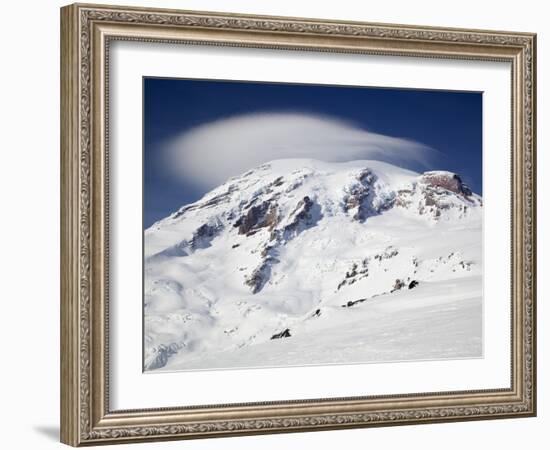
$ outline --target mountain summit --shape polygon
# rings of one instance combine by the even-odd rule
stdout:
[[[185,206],[144,231],[144,276],[145,370],[173,370],[199,368],[269,366],[402,360],[402,338],[395,327],[405,319],[425,335],[412,352],[420,358],[479,356],[481,343],[481,234],[482,200],[452,172],[432,171],[420,174],[378,161],[356,161],[345,163],[328,163],[315,160],[291,159],[271,161],[229,180],[194,203]],[[425,327],[437,317],[446,331],[441,339],[427,332]],[[451,339],[461,337],[459,346]],[[459,316],[451,312],[458,305]],[[377,347],[367,344],[380,341]],[[439,341],[430,345],[429,338]]]

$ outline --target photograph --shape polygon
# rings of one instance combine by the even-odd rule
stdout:
[[[40,163],[43,174],[59,174],[59,183],[28,184],[29,202],[12,195],[22,209],[10,218],[29,217],[29,204],[59,215],[59,240],[41,239],[59,249],[59,308],[47,307],[57,318],[39,314],[39,324],[56,323],[60,351],[57,358],[38,352],[55,366],[59,395],[59,441],[72,446],[143,443],[163,446],[166,441],[233,437],[240,447],[240,435],[263,448],[290,433],[303,440],[322,430],[320,442],[297,447],[335,447],[334,429],[344,436],[365,427],[377,446],[410,446],[412,433],[429,447],[472,447],[490,435],[515,448],[524,444],[498,431],[513,419],[537,417],[538,322],[537,289],[537,90],[537,45],[543,17],[518,9],[508,22],[481,3],[450,16],[429,7],[366,9],[324,11],[294,2],[273,11],[257,2],[256,8],[182,9],[143,4],[132,6],[76,4],[63,6],[53,23],[60,33],[50,33],[61,64],[51,73],[59,88],[59,115],[47,113],[43,132],[18,132],[15,141],[54,132],[59,140],[59,170]],[[50,186],[58,186],[58,210],[35,198]],[[6,172],[20,181],[27,165],[22,162]],[[20,256],[7,260],[29,259],[18,240],[8,233]],[[26,87],[42,82],[33,65]],[[35,373],[36,358],[28,358],[27,373]],[[464,439],[448,438],[451,427]],[[39,155],[52,159],[39,143]],[[25,159],[26,152],[5,153]]]
[[[143,371],[153,372],[356,364],[482,358],[484,354],[483,327],[483,92],[376,87],[148,77],[143,76]]]

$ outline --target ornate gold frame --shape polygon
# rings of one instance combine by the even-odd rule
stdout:
[[[527,33],[438,28],[320,20],[75,4],[61,9],[61,406],[61,441],[74,446],[154,440],[320,430],[343,428],[527,416],[534,416],[536,411],[535,319],[536,205],[535,190],[535,67],[536,35]],[[151,410],[113,411],[109,409],[108,380],[108,269],[107,212],[108,112],[106,108],[108,51],[110,42],[117,39],[319,51],[412,56],[419,57],[509,61],[512,67],[512,305],[512,384],[509,389],[298,401]]]

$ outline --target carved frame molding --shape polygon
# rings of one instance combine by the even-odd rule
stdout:
[[[536,283],[535,98],[536,38],[534,34],[318,20],[74,4],[61,9],[61,181],[62,185],[61,312],[61,440],[73,446],[134,441],[318,430],[326,429],[527,416],[536,414],[536,332],[535,289]],[[131,411],[113,411],[109,410],[108,365],[108,111],[107,107],[109,42],[116,40],[131,40],[300,50],[412,56],[417,57],[509,61],[512,67],[512,249],[512,385],[509,389],[314,400]]]

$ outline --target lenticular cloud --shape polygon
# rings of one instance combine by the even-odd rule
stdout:
[[[257,113],[232,117],[204,124],[193,129],[173,140],[167,148],[166,162],[172,173],[189,183],[203,189],[209,189],[222,183],[231,177],[270,160],[292,158],[308,158],[331,162],[339,162],[357,160],[379,160],[402,166],[420,165],[426,166],[435,152],[427,146],[414,141],[371,132],[341,120],[323,116],[295,113]]]

